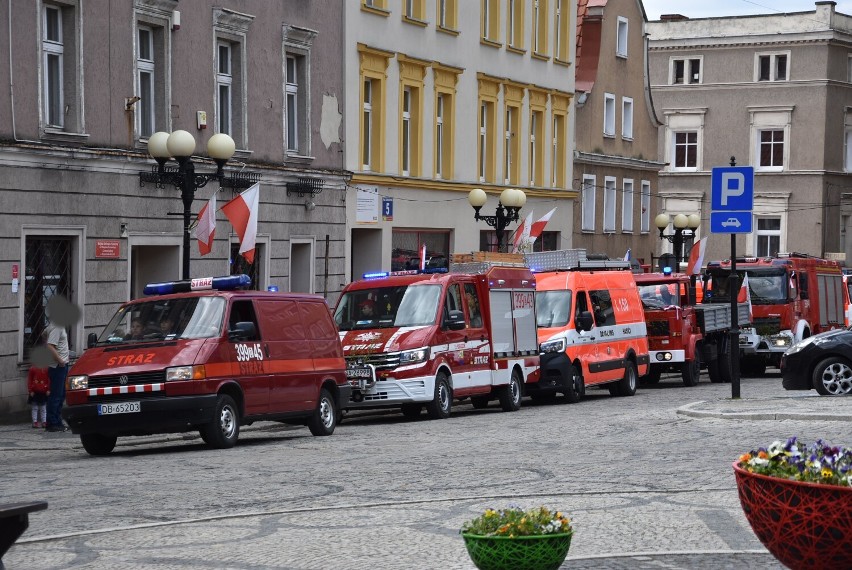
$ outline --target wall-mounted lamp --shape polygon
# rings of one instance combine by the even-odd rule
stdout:
[[[305,202],[305,207],[307,211],[313,211],[316,207],[316,206],[315,202],[311,199],[309,199],[309,200]]]
[[[128,224],[126,223],[120,223],[120,237],[123,238],[127,238],[128,236]]]

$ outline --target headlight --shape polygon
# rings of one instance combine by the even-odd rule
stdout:
[[[204,366],[182,366],[178,367],[167,368],[165,377],[166,381],[184,381],[205,379],[206,375]]]
[[[429,347],[425,347],[414,350],[406,351],[400,353],[400,365],[404,365],[415,364],[424,362],[428,359],[430,352]]]
[[[656,359],[659,361],[671,361],[672,359],[672,353],[670,352],[658,352],[656,355]]]
[[[540,351],[542,354],[547,353],[562,353],[565,349],[565,339],[563,338],[547,341],[540,344]]]
[[[800,352],[814,342],[814,337],[809,337],[804,339],[798,343],[789,348],[785,353],[787,355],[791,355]]]
[[[84,375],[77,376],[68,376],[68,386],[70,390],[82,390],[88,388],[88,376]]]

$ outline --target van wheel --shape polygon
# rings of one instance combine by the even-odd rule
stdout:
[[[508,384],[499,388],[499,400],[502,411],[507,412],[516,411],[520,409],[521,405],[521,397],[522,391],[520,374],[515,368],[512,373]]]
[[[116,444],[117,440],[117,436],[107,436],[99,434],[81,434],[80,437],[81,442],[84,448],[90,455],[97,456],[102,456],[107,455],[112,452]]]
[[[688,387],[693,387],[698,384],[700,377],[700,368],[701,364],[697,357],[692,360],[683,362],[681,373],[684,385]]]
[[[487,408],[490,399],[486,396],[472,396],[471,399],[471,403],[474,409],[483,409]]]
[[[203,437],[204,441],[211,447],[219,449],[231,448],[236,444],[239,434],[239,412],[235,401],[229,396],[224,394],[220,394],[217,399],[216,412],[213,420],[202,428],[205,434]]]
[[[428,416],[432,419],[445,419],[450,416],[452,404],[452,394],[446,374],[442,372],[438,374],[436,378],[434,396],[432,401],[426,404],[426,409]]]
[[[565,399],[569,403],[576,403],[580,401],[584,391],[584,382],[582,376],[573,365],[569,365],[567,370],[568,376],[564,390]]]
[[[635,364],[631,361],[626,361],[624,376],[614,387],[610,388],[610,394],[618,396],[632,396],[635,394],[637,385],[637,373]]]
[[[338,416],[335,402],[333,397],[327,389],[323,388],[320,393],[318,404],[316,409],[308,422],[308,427],[313,436],[327,436],[332,435],[337,424],[337,418]]]
[[[401,410],[404,417],[409,418],[415,418],[419,417],[422,409],[422,405],[418,404],[404,404],[401,406]]]

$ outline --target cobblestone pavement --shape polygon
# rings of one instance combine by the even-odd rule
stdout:
[[[850,445],[852,398],[824,398],[808,392],[784,392],[777,373],[742,381],[742,400],[730,400],[730,385],[703,382],[689,389],[673,376],[652,387],[641,387],[634,398],[613,398],[604,391],[591,391],[579,405],[525,403],[519,412],[503,414],[495,404],[482,412],[459,404],[448,421],[406,420],[400,414],[358,412],[347,416],[331,438],[312,437],[307,430],[267,422],[245,427],[236,449],[208,450],[195,434],[122,439],[111,457],[90,458],[71,433],[47,433],[20,425],[0,427],[0,502],[47,500],[49,509],[30,515],[30,528],[2,559],[9,570],[75,568],[397,569],[473,569],[457,529],[487,507],[548,505],[569,512],[577,530],[564,568],[781,568],[755,537],[741,511],[731,465],[740,453],[792,435]]]

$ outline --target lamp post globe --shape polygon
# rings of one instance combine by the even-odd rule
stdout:
[[[682,230],[686,228],[689,222],[689,220],[687,216],[683,214],[674,215],[673,224],[676,230]]]
[[[468,200],[471,206],[476,209],[481,208],[485,204],[487,200],[487,196],[485,192],[480,188],[475,188],[470,191],[468,196]]]
[[[148,141],[148,151],[151,156],[156,159],[167,159],[171,156],[168,149],[167,142],[169,137],[169,133],[158,131],[149,136]]]
[[[167,147],[170,155],[178,159],[185,159],[191,157],[196,147],[196,142],[194,137],[188,132],[184,130],[175,130],[169,136],[167,142]]]
[[[518,208],[522,208],[526,203],[527,199],[527,197],[526,193],[521,190],[517,190],[517,206]]]
[[[500,200],[501,204],[505,207],[516,207],[516,196],[518,191],[511,188],[507,188],[502,192],[500,196]]]
[[[700,216],[697,214],[690,214],[688,217],[688,227],[694,231],[700,226],[701,220]]]
[[[668,226],[670,222],[670,218],[668,214],[660,214],[655,217],[654,223],[656,227],[662,231]]]
[[[207,144],[208,155],[215,160],[220,160],[227,161],[235,154],[235,142],[228,134],[222,133],[217,133],[210,138]]]

